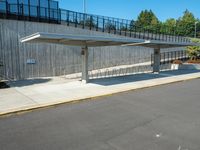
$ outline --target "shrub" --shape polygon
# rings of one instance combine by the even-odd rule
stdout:
[[[187,48],[187,52],[190,57],[191,60],[194,60],[200,58],[200,46],[188,46]],[[192,42],[200,44],[200,39],[193,39],[195,38],[191,39],[192,41]]]

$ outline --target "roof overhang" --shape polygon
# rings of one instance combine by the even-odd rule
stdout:
[[[75,46],[79,46],[84,47],[84,46],[91,47],[111,46],[141,46],[153,48],[162,48],[179,47],[192,46],[196,44],[192,43],[188,43],[170,42],[166,42],[155,40],[149,40],[139,39],[124,37],[108,37],[89,35],[88,36],[82,35],[77,35],[63,34],[45,33],[39,32],[20,39],[21,42],[42,43],[49,43],[58,44]]]

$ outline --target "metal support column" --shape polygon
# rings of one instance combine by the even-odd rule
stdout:
[[[82,47],[81,56],[82,54],[82,83],[87,83],[89,79],[88,74],[88,47],[86,46],[84,47]]]
[[[160,71],[160,48],[154,48],[154,58],[153,71],[155,73],[159,73]]]

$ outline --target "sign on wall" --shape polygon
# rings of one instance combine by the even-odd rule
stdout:
[[[26,63],[29,64],[36,64],[36,60],[34,59],[27,59]]]

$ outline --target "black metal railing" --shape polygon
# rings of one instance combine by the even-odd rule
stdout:
[[[18,4],[10,4],[4,1],[0,1],[0,18],[15,19],[22,20],[37,21],[42,22],[57,23],[61,23],[60,13],[60,9],[50,9],[43,7],[27,5],[23,4],[24,3]]]
[[[134,21],[123,19],[108,17],[96,15],[88,14],[81,13],[68,10],[60,9],[50,9],[42,7],[28,5],[20,4],[10,4],[4,1],[0,1],[0,16],[1,18],[25,20],[34,21],[54,23],[63,24],[79,28],[92,30],[109,33],[130,37],[149,40],[157,40],[173,42],[190,42],[189,38],[181,36],[178,33],[175,29],[171,30],[169,27],[161,28],[157,26],[153,27],[147,27],[137,26]]]
[[[163,52],[160,54],[160,65],[173,63],[175,60],[180,60],[184,62],[185,61],[189,60],[190,58],[188,54],[187,55],[187,51],[183,50],[178,50],[180,51]],[[153,65],[154,61],[154,54],[152,54],[151,57],[151,65]]]
[[[79,27],[80,28],[98,31],[115,34],[130,37],[149,40],[158,40],[174,42],[182,42],[187,43],[185,42],[190,42],[189,38],[181,36],[180,36],[176,33],[180,33],[178,31],[167,29],[170,28],[166,26],[164,30],[164,28],[154,27],[144,27],[135,25],[134,21],[116,18],[102,16],[87,14],[72,11],[66,10],[61,9],[61,19],[62,23],[66,24],[69,26]]]

